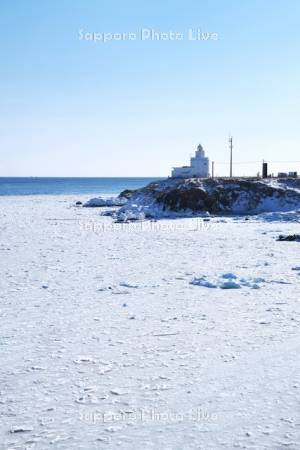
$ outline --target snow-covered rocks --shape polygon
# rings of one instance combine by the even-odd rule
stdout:
[[[127,201],[126,197],[122,197],[118,196],[119,197],[110,197],[108,198],[96,197],[89,200],[85,203],[84,202],[83,207],[112,207],[117,206],[119,207],[124,205]]]
[[[300,205],[300,180],[295,180],[292,186],[287,182],[274,180],[246,179],[201,179],[194,178],[190,179],[169,179],[151,183],[143,188],[132,192],[127,202],[122,209],[122,213],[130,211],[134,205],[144,212],[145,216],[154,218],[171,217],[182,217],[207,214],[254,214],[281,211],[286,212],[299,209]]]
[[[225,273],[218,277],[213,277],[210,279],[204,275],[198,278],[193,279],[190,284],[198,286],[201,286],[209,288],[232,289],[239,289],[243,287],[248,287],[252,289],[258,289],[262,286],[265,281],[264,279],[259,277],[255,278],[246,278],[242,277],[240,278],[236,275],[232,273]]]
[[[127,209],[122,209],[117,212],[116,218],[118,222],[122,222],[137,221],[145,220],[146,216],[142,208],[136,205],[131,205],[131,207]]]
[[[126,190],[116,197],[96,197],[89,200],[81,206],[86,207],[114,207],[120,209],[106,210],[103,214],[112,216],[119,222],[141,221],[147,218],[153,219],[189,217],[203,217],[203,221],[210,221],[210,214],[257,215],[261,215],[264,221],[300,221],[300,180],[294,180],[293,184],[283,180],[239,179],[232,180],[219,178],[215,179],[202,179],[198,178],[184,179],[174,179],[170,178],[151,183],[144,187],[133,191]]]

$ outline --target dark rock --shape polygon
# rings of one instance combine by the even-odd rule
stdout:
[[[120,198],[124,198],[128,199],[131,198],[132,194],[136,191],[134,190],[126,189],[120,193],[119,196]]]
[[[82,205],[82,202],[80,201],[76,201],[76,206],[78,206]]]
[[[213,198],[206,192],[200,188],[189,187],[191,188],[183,190],[179,188],[172,189],[168,191],[162,192],[159,193],[156,198],[158,203],[163,204],[164,209],[169,209],[173,211],[178,211],[185,210],[189,209],[193,211],[206,210],[213,212],[215,209],[215,199]]]
[[[278,239],[276,240],[279,241],[293,241],[300,242],[300,235],[295,234],[293,235],[279,235]]]

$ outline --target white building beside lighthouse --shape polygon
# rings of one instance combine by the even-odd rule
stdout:
[[[205,178],[209,177],[209,158],[205,156],[205,153],[202,146],[199,144],[195,153],[195,156],[191,158],[190,162],[190,166],[186,166],[178,167],[173,168],[171,176],[175,178],[187,178],[198,177]]]

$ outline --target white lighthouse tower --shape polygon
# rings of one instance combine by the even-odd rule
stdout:
[[[209,158],[205,156],[205,153],[202,146],[199,144],[195,153],[195,156],[191,158],[190,162],[190,166],[186,166],[178,167],[173,168],[171,176],[175,178],[189,178],[196,177],[205,178],[209,177]]]

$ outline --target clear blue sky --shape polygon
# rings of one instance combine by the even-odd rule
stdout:
[[[296,0],[171,0],[134,1],[68,0],[0,0],[0,40],[1,60],[0,83],[0,176],[167,176],[172,166],[185,164],[198,143],[202,143],[210,159],[222,162],[228,159],[227,141],[229,132],[234,135],[235,161],[287,161],[300,160],[300,28],[300,2]],[[218,41],[189,41],[186,37],[181,41],[134,41],[92,42],[79,39],[79,29],[89,32],[139,32],[142,28],[187,33],[188,28],[199,28],[206,32],[218,32]],[[255,173],[261,168],[259,164],[236,165],[235,173]],[[300,164],[272,164],[271,169],[300,170]],[[216,163],[216,172],[220,174],[227,170],[226,166]]]

